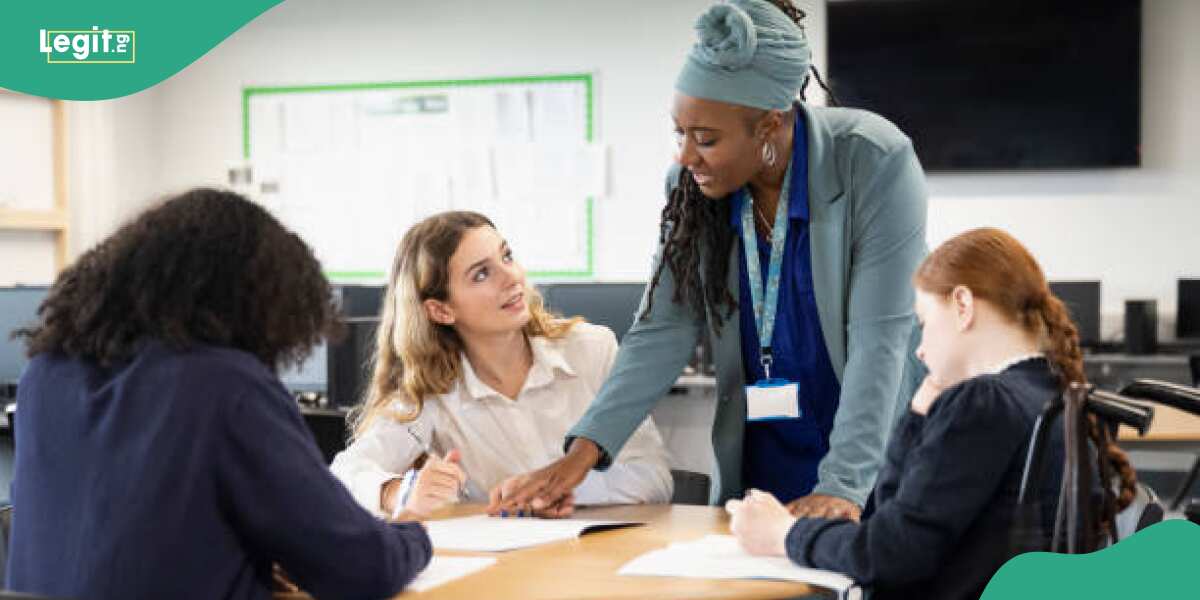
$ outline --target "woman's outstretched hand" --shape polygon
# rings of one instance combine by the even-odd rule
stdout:
[[[510,478],[491,491],[487,513],[494,516],[504,513],[515,514],[519,511],[531,510],[539,516],[565,517],[572,513],[574,506],[573,491],[584,479],[589,471],[597,464],[601,455],[599,447],[593,441],[583,438],[575,438],[567,454],[563,457],[542,468]]]

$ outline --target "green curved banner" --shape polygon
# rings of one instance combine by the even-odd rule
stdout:
[[[111,1],[52,0],[47,2],[10,2],[5,4],[0,22],[0,87],[32,95],[69,100],[101,100],[133,94],[157,84],[185,68],[243,26],[282,0],[219,0],[202,3],[191,3],[137,0]]]
[[[1137,598],[1200,598],[1200,583],[1196,582],[1195,571],[1200,550],[1200,526],[1185,520],[1168,520],[1149,527],[1110,547],[1090,554],[1069,555],[1040,552],[1022,554],[1010,560],[995,574],[982,595],[982,600],[1024,600],[1034,598],[1085,598],[1095,600],[1123,600]]]

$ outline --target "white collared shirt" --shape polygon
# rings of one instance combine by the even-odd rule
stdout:
[[[515,399],[506,398],[479,379],[466,356],[462,356],[463,375],[449,393],[426,399],[420,415],[411,423],[400,423],[389,417],[379,417],[363,435],[335,457],[330,469],[343,482],[360,504],[380,516],[381,485],[402,475],[423,452],[417,439],[430,440],[433,451],[441,455],[456,447],[462,454],[461,465],[468,477],[467,501],[487,502],[489,491],[508,477],[538,469],[563,456],[564,435],[586,411],[611,369],[617,352],[616,338],[609,328],[580,322],[563,339],[530,338],[533,362],[523,387]],[[673,490],[666,452],[659,432],[648,417],[631,437],[607,471],[591,471],[575,492],[576,504],[669,503]]]

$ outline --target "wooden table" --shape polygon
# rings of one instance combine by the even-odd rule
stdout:
[[[447,556],[496,556],[499,562],[487,569],[420,594],[409,592],[398,595],[396,599],[486,598],[491,599],[614,599],[727,598],[750,599],[811,597],[836,597],[831,591],[793,582],[701,579],[662,577],[620,576],[616,574],[619,568],[632,559],[648,551],[661,548],[672,542],[696,539],[710,533],[729,534],[727,514],[719,507],[675,505],[635,505],[578,509],[576,518],[644,520],[646,525],[585,534],[578,539],[501,553],[435,552]],[[481,505],[459,505],[439,513],[439,517],[467,516],[483,512]]]

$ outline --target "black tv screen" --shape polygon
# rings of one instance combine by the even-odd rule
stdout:
[[[912,138],[918,155],[927,170],[1059,169],[1089,167],[1126,167],[1139,165],[1141,0],[832,0],[828,2],[828,66],[830,86],[840,105],[868,109],[890,119]]]

